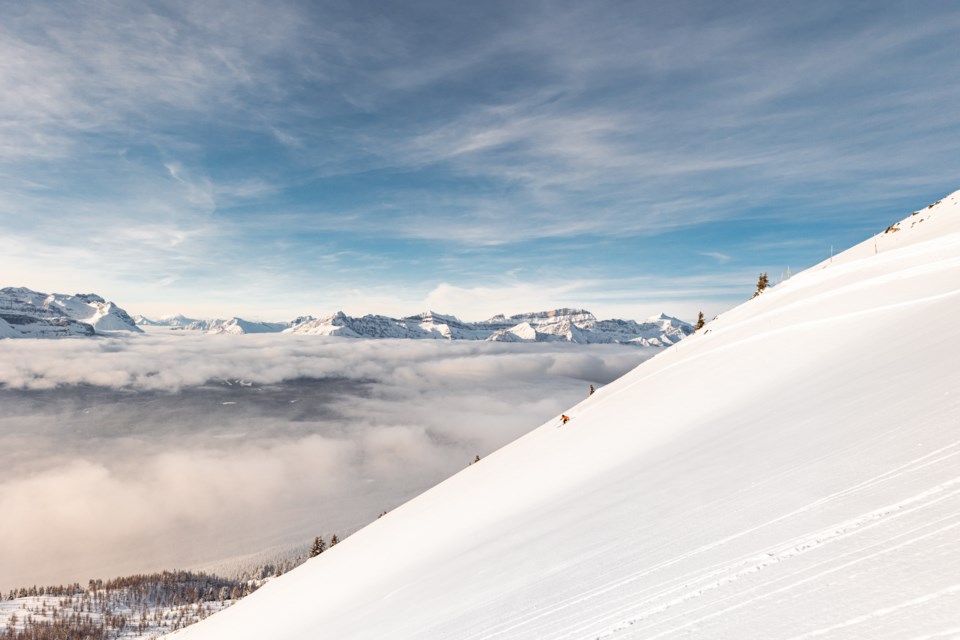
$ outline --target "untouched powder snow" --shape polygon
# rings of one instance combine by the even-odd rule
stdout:
[[[960,636],[960,243],[960,193],[901,222],[899,231],[882,234],[802,273],[733,310],[570,409],[570,423],[549,422],[394,511],[231,608],[173,636],[177,639],[492,639],[695,638],[700,639],[935,638]]]

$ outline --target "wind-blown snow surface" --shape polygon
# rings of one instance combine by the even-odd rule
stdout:
[[[705,330],[652,359],[569,410],[572,420],[562,428],[553,420],[432,489],[230,609],[176,636],[177,640],[209,638],[491,639],[620,638],[924,638],[960,636],[960,323],[960,208],[957,194],[901,224],[901,231],[884,234],[801,274],[715,320]]]

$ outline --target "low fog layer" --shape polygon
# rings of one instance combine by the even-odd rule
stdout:
[[[424,341],[369,341],[276,335],[217,337],[167,332],[141,336],[56,341],[0,340],[0,584],[0,588],[88,579],[141,571],[203,565],[270,548],[308,544],[314,535],[348,534],[400,503],[561,412],[585,396],[590,384],[607,384],[653,353],[629,347]]]

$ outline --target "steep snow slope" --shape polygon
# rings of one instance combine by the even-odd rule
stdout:
[[[176,639],[241,638],[459,639],[656,638],[933,638],[960,636],[960,324],[960,193],[900,224],[901,231],[882,234],[803,273],[718,318],[698,334],[665,351],[569,410],[569,424],[548,423],[401,507],[228,610],[176,635]]]

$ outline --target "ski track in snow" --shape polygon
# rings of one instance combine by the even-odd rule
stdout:
[[[719,616],[821,578],[835,572],[894,551],[941,533],[960,527],[960,515],[951,515],[913,528],[904,534],[899,534],[884,541],[827,559],[793,573],[767,581],[693,610],[694,613],[728,600],[733,600],[746,594],[760,592],[757,596],[751,597],[721,610],[651,636],[643,637],[656,638],[688,628],[706,620]],[[822,546],[864,533],[875,527],[885,525],[887,521],[873,522],[880,519],[901,517],[944,500],[960,495],[960,489],[934,500],[926,501],[925,498],[942,491],[942,487],[936,487],[905,501],[865,515],[857,520],[830,527],[795,543],[788,543],[788,549],[766,554],[766,558],[754,564],[750,564],[718,580],[711,582],[670,601],[653,610],[643,612],[639,617],[630,620],[625,625],[633,625],[651,615],[665,611],[690,599],[702,596],[708,591],[718,589],[749,575],[797,556],[816,550]],[[921,531],[933,525],[952,520],[958,521],[922,535],[912,537],[892,547],[883,547],[889,542]],[[772,589],[777,583],[783,582],[809,570],[809,568],[828,567],[825,570],[778,588]],[[878,548],[876,552],[836,565],[836,561]],[[666,620],[688,619],[692,611],[687,610]],[[920,500],[920,505],[908,510],[900,511],[905,505]],[[608,636],[625,627],[621,625],[602,637]],[[715,573],[696,577],[697,579],[711,578]],[[949,485],[960,484],[960,478],[955,478]],[[653,627],[665,621],[654,621]]]
[[[690,588],[676,597],[637,613],[625,622],[621,622],[595,637],[606,638],[628,629],[638,632],[677,620],[688,620],[690,615],[724,602],[736,599],[746,594],[760,592],[760,594],[677,627],[667,629],[654,635],[640,634],[644,638],[657,638],[681,631],[709,619],[717,617],[790,589],[819,579],[831,573],[896,550],[902,547],[959,527],[960,522],[955,522],[927,534],[911,538],[904,543],[826,570],[777,589],[769,590],[777,584],[810,569],[833,564],[836,560],[860,553],[863,549],[829,559],[797,572],[771,580],[723,597],[708,604],[691,609],[687,608],[667,618],[653,619],[653,616],[667,612],[695,599],[796,556],[818,549],[823,545],[863,532],[872,527],[857,530],[855,522],[853,529],[839,532],[835,536],[826,531],[799,543],[794,548],[776,553],[768,553],[756,562],[741,562],[739,566],[725,565],[709,573],[690,576],[680,585],[657,593],[638,604],[649,605],[668,595]],[[581,625],[569,628],[563,636],[582,637],[599,623],[637,609],[637,602],[611,611],[608,600],[604,607],[604,615],[599,617],[581,617]],[[958,520],[958,516],[950,516],[931,524],[951,520]],[[929,523],[908,532],[914,533],[929,527]],[[960,495],[960,491],[954,491],[945,497]],[[691,583],[707,582],[691,588]],[[638,625],[649,620],[650,624],[646,626]]]
[[[720,617],[764,599],[768,599],[789,590],[818,580],[828,575],[858,564],[901,549],[908,546],[921,542],[934,536],[960,527],[960,522],[956,522],[923,535],[912,537],[900,543],[832,567],[771,591],[769,588],[776,580],[760,585],[751,591],[762,589],[760,594],[719,610],[687,622],[677,627],[673,627],[652,635],[643,634],[643,637],[652,640],[666,636],[693,627],[712,618]],[[821,564],[832,565],[835,558]],[[681,616],[676,616],[686,619],[689,615],[685,613]],[[861,616],[862,620],[867,620],[871,616]],[[930,598],[921,598],[916,601],[926,601]],[[785,577],[793,577],[793,573]]]
[[[462,636],[465,640],[489,640],[506,637],[572,608],[580,611],[579,624],[567,627],[555,637],[582,637],[600,624],[609,624],[608,630],[594,637],[605,638],[627,629],[633,632],[650,628],[640,623],[699,598],[793,558],[885,525],[896,519],[960,496],[960,475],[897,502],[870,511],[853,518],[827,526],[807,535],[785,540],[761,550],[736,557],[637,591],[624,590],[628,585],[642,581],[658,572],[800,516],[814,512],[833,502],[852,499],[885,483],[946,463],[953,468],[960,453],[960,441],[955,441],[875,476],[814,501],[781,516],[707,544],[635,573],[603,584],[540,608],[535,615],[516,616],[485,627],[480,632]],[[681,631],[691,626],[847,567],[890,552],[928,537],[960,526],[960,514],[937,519],[914,528],[907,533],[919,532],[933,525],[953,520],[958,521],[926,534],[909,539],[900,544],[854,560],[774,590],[773,586],[796,575],[788,574],[723,598],[719,602],[759,591],[763,593],[684,625],[644,637],[655,638]],[[882,545],[876,544],[817,563],[812,567],[829,566],[839,560]],[[698,610],[686,608],[678,616],[652,621],[650,626],[657,626],[676,618],[685,619]],[[603,614],[598,616],[584,615],[592,601]],[[620,607],[612,607],[610,599],[627,601]],[[886,542],[898,539],[907,534],[899,534]],[[810,566],[796,573],[808,571]]]
[[[789,640],[802,640],[822,636],[834,631],[847,628],[874,619],[880,618],[901,610],[920,605],[941,597],[960,594],[960,584],[955,584],[941,590],[902,602],[896,605],[875,610],[867,614],[851,618],[841,623],[790,638]],[[960,609],[960,602],[957,607]]]
[[[960,639],[960,626],[959,626],[930,634],[926,634],[919,636],[913,636],[906,640],[936,640],[945,638],[955,640]]]

